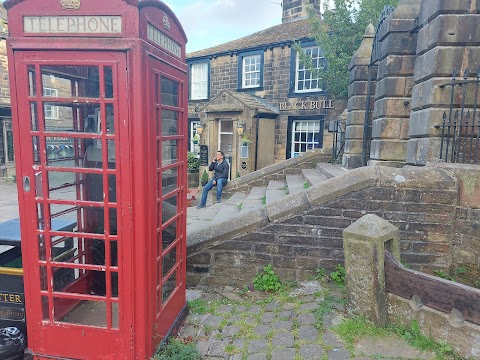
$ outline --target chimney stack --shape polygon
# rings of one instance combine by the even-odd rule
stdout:
[[[308,17],[307,10],[308,6],[313,6],[320,17],[321,13],[321,0],[283,0],[283,12],[282,23],[284,23],[302,19],[306,19]]]

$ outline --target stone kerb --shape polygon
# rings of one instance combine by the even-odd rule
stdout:
[[[400,261],[400,234],[399,229],[385,220],[373,214],[368,214],[345,229],[343,233],[346,275],[346,281],[349,298],[349,311],[355,315],[366,316],[377,325],[382,326],[386,324],[387,314],[385,291],[384,255],[386,247],[394,255],[396,259]]]

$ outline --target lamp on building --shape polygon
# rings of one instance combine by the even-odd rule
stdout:
[[[204,127],[200,122],[196,127],[195,129],[197,134],[200,135],[202,135]]]
[[[239,123],[236,128],[237,130],[238,135],[241,136],[243,135],[246,125],[245,123]]]

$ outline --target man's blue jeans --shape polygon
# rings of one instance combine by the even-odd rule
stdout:
[[[220,178],[222,179],[218,179],[216,185],[212,184],[215,179],[212,179],[207,183],[203,189],[202,197],[200,205],[205,206],[206,204],[208,193],[214,186],[217,186],[217,194],[216,196],[217,202],[221,200],[222,192],[223,187],[228,183],[228,179]]]

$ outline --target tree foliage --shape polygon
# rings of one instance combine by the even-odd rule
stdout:
[[[379,18],[384,7],[388,5],[397,5],[399,0],[333,0],[334,5],[330,7],[326,5],[322,20],[312,8],[309,9],[309,18],[314,37],[317,43],[323,51],[327,66],[320,71],[320,75],[323,79],[328,93],[338,98],[348,98],[348,65],[354,53],[359,47],[365,32],[366,27],[371,23],[376,26]],[[301,61],[306,61],[304,54],[297,43],[297,51],[299,52]]]

